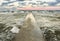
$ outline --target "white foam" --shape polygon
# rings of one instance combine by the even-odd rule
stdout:
[[[19,31],[20,29],[15,26],[13,26],[13,27],[10,31],[13,33],[19,33]]]
[[[27,15],[25,19],[26,20],[28,20],[30,17],[31,21],[31,22],[35,23],[36,22],[34,16],[33,17],[32,13],[31,13]]]

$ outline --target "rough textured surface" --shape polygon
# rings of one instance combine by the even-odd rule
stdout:
[[[30,18],[28,18],[24,23],[20,31],[16,36],[15,40],[13,41],[44,41],[43,35],[40,29],[39,28],[38,26],[37,28],[37,24],[33,22],[33,24]]]

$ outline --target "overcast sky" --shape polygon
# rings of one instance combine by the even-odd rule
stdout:
[[[40,0],[40,1],[53,2],[54,1],[55,2],[56,0]],[[4,0],[0,0],[0,2],[3,2]],[[11,0],[11,1],[16,1],[16,0]],[[34,0],[35,1],[35,0]],[[37,1],[37,0],[36,0]]]
[[[44,2],[45,1],[45,2],[56,2],[56,0],[38,0]],[[34,0],[35,1],[35,0]],[[37,0],[36,0],[37,1]]]
[[[42,1],[42,2],[57,2],[58,4],[59,0],[38,0],[38,1]],[[4,2],[5,0],[0,0],[0,6],[2,2]],[[17,1],[17,0],[10,0],[10,1]],[[32,1],[35,1],[35,0]],[[37,1],[37,0],[36,0]]]

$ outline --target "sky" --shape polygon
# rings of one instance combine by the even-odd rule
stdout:
[[[51,2],[54,1],[55,2],[56,0],[39,0],[39,1],[46,1],[46,2]],[[4,0],[0,0],[0,2],[3,2]],[[10,0],[10,1],[16,1],[16,0]],[[35,1],[35,0],[34,0]],[[37,1],[37,0],[36,0]]]
[[[44,2],[45,1],[45,2],[56,2],[56,0],[38,0],[38,1],[41,1]],[[6,0],[0,0],[0,4]],[[17,1],[17,0],[10,0],[10,1]],[[32,1],[35,1],[35,0]],[[36,0],[37,1],[37,0]]]
[[[56,2],[56,0],[39,0],[43,2],[45,1],[46,2]],[[34,1],[35,1],[36,0],[34,0]]]
[[[38,1],[42,1],[42,2],[52,2],[52,3],[48,3],[54,5],[55,3],[60,3],[59,1],[60,1],[60,0],[38,0]],[[0,6],[2,3],[5,2],[6,0],[0,0]],[[18,1],[18,0],[10,0],[10,1]],[[20,2],[21,0],[19,0]],[[32,0],[35,1],[35,0]],[[36,0],[37,1],[37,0]]]

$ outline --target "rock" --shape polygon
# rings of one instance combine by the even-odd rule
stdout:
[[[0,32],[4,31],[3,30],[6,26],[4,23],[0,23]]]
[[[58,30],[55,30],[55,33],[58,41],[59,40],[60,41],[60,29],[56,29]]]

